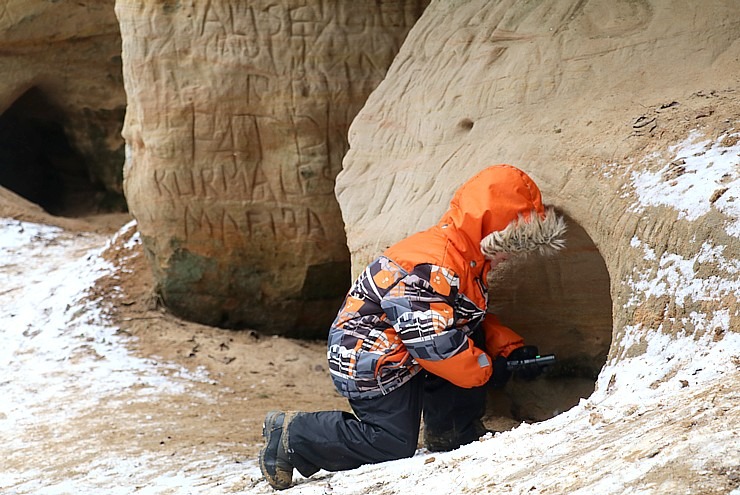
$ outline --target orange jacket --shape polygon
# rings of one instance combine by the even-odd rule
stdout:
[[[459,188],[439,223],[428,230],[413,235],[388,248],[383,255],[368,266],[353,285],[330,331],[328,355],[331,374],[339,391],[350,398],[371,397],[389,392],[406,382],[422,368],[464,388],[484,385],[492,375],[492,359],[499,355],[508,356],[512,350],[523,345],[522,338],[499,322],[495,316],[487,314],[487,276],[491,262],[481,253],[481,241],[492,232],[500,232],[533,215],[544,217],[545,213],[539,189],[525,173],[507,164],[484,169]],[[473,345],[470,335],[481,325],[485,334],[487,353]]]

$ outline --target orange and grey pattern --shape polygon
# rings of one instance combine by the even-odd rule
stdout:
[[[484,385],[492,375],[492,358],[509,355],[512,350],[524,344],[523,339],[486,312],[488,303],[485,283],[492,259],[499,253],[554,252],[564,246],[565,223],[554,211],[544,206],[539,188],[525,172],[509,165],[496,165],[482,170],[459,188],[451,200],[449,209],[435,226],[406,238],[389,247],[382,256],[369,265],[352,287],[330,331],[328,353],[331,375],[339,391],[349,398],[369,398],[390,392],[407,381],[422,369],[439,376],[461,387],[474,387]],[[480,324],[485,338],[485,351],[473,345],[470,335]]]
[[[350,398],[369,398],[388,393],[409,380],[428,362],[442,361],[467,350],[470,346],[468,336],[484,317],[486,309],[478,307],[459,291],[459,278],[446,268],[430,264],[418,265],[409,273],[387,257],[382,256],[369,265],[358,278],[346,297],[345,302],[330,330],[328,356],[331,374],[338,391]],[[475,361],[485,367],[491,363]]]

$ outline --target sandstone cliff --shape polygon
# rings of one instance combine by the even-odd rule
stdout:
[[[99,0],[84,2],[52,2],[39,0],[5,1],[0,9],[0,159],[3,163],[0,173],[0,184],[41,205],[55,214],[74,215],[124,208],[121,170],[123,162],[123,140],[120,134],[126,102],[121,76],[120,37],[112,0]]]
[[[165,305],[176,314],[192,320],[227,327],[250,327],[291,336],[324,334],[349,286],[349,259],[340,212],[332,188],[347,146],[346,134],[350,121],[382,78],[406,34],[428,2],[417,0],[382,2],[317,1],[245,2],[234,1],[145,3],[120,0],[115,4],[123,39],[124,75],[129,103],[124,132],[129,152],[124,172],[126,196],[141,231]]]
[[[529,340],[561,356],[569,374],[595,377],[606,359],[644,352],[639,342],[650,328],[670,334],[717,332],[740,328],[737,282],[711,296],[707,287],[694,293],[662,294],[643,290],[646,273],[659,274],[667,284],[682,273],[660,273],[665,264],[687,263],[709,288],[725,276],[737,281],[737,270],[727,263],[740,255],[738,164],[699,171],[689,163],[695,153],[737,157],[740,32],[740,4],[731,1],[691,2],[627,1],[497,2],[433,2],[415,26],[381,84],[351,126],[349,151],[336,184],[355,272],[388,245],[437,221],[456,187],[484,166],[507,162],[526,170],[539,183],[546,201],[560,209],[570,220],[570,247],[560,256],[547,260],[532,258],[515,262],[492,281],[491,308]],[[712,320],[715,314],[727,314],[728,324],[716,330],[698,322]],[[688,198],[691,208],[675,206]],[[721,251],[723,258],[705,254]]]
[[[436,221],[456,186],[489,163],[510,162],[527,170],[569,220],[569,248],[558,257],[513,262],[492,281],[491,308],[541,349],[558,353],[559,369],[524,388],[514,381],[494,405],[521,419],[555,418],[490,435],[450,453],[418,452],[413,458],[299,479],[289,493],[426,493],[605,494],[644,493],[737,494],[740,486],[740,325],[737,300],[740,295],[740,144],[738,88],[740,27],[737,2],[591,0],[552,2],[449,0],[433,2],[410,33],[385,79],[354,122],[337,189],[356,271],[387,245]],[[278,408],[307,410],[350,409],[336,394],[325,370],[325,345],[186,323],[153,306],[141,240],[133,221],[112,238],[11,220],[1,220],[0,363],[1,489],[17,494],[135,492],[275,493],[262,478],[256,460],[265,412]],[[180,28],[211,30],[216,54],[240,47],[255,54],[249,38],[221,33],[222,16],[197,17],[194,27],[180,17],[182,10],[226,5],[214,2],[122,2],[128,13],[129,84],[135,95],[129,117],[130,161],[135,197],[153,261],[160,231],[165,244],[177,228],[205,227],[202,244],[225,239],[211,213],[185,217],[192,209],[225,202],[250,212],[257,204],[222,194],[252,186],[250,198],[284,194],[265,167],[263,180],[240,170],[226,185],[203,156],[189,174],[166,160],[195,164],[177,145],[206,146],[205,157],[229,151],[230,141],[249,137],[240,114],[218,113],[251,93],[230,94],[221,72],[194,69],[210,52],[173,35]],[[45,9],[73,9],[87,16],[97,2],[16,2],[0,7],[6,36],[16,40],[41,18],[51,42],[4,42],[5,91],[20,74],[52,74],[54,82],[83,98],[54,58],[58,29],[90,34],[91,27]],[[6,99],[12,118],[45,107],[52,85],[40,84]],[[46,223],[50,218],[33,205],[0,188],[0,215]],[[266,133],[297,135],[277,117]],[[45,63],[26,70],[18,49]],[[311,19],[311,10],[291,9],[291,22]],[[96,97],[105,78],[84,79]],[[187,138],[198,118],[214,123]],[[39,17],[25,16],[21,6],[44,8]],[[268,33],[278,32],[282,22],[266,23]],[[314,33],[308,24],[300,22],[295,32]],[[309,45],[297,43],[301,57],[311,53]],[[41,122],[56,122],[58,107]],[[313,185],[311,167],[300,180]],[[239,148],[240,163],[255,166]],[[183,217],[168,216],[171,202]],[[210,100],[211,90],[231,96]],[[245,250],[240,262],[263,248]],[[150,197],[143,193],[149,175]]]

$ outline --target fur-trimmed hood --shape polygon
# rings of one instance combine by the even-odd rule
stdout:
[[[531,178],[521,170],[509,165],[495,165],[487,168],[475,175],[458,189],[450,204],[450,208],[443,216],[438,225],[443,228],[454,227],[448,235],[454,244],[456,235],[464,235],[473,244],[479,246],[482,254],[489,257],[501,252],[517,254],[535,252],[550,254],[564,248],[566,227],[564,219],[556,213],[554,209],[543,205],[540,190]]]
[[[459,291],[480,308],[486,308],[487,302],[480,284],[485,284],[491,263],[486,262],[498,252],[520,253],[537,252],[546,253],[556,251],[564,246],[565,223],[554,211],[543,205],[539,188],[523,171],[508,165],[497,165],[485,169],[470,179],[459,188],[450,203],[450,207],[438,223],[429,229],[412,235],[387,248],[383,254],[409,273],[421,264],[430,264],[448,269],[459,277]]]

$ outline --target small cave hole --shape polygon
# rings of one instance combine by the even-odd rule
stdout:
[[[464,118],[458,122],[458,127],[463,130],[466,131],[471,131],[474,126],[474,122],[470,119],[468,118]]]
[[[612,307],[609,276],[605,262],[594,243],[583,228],[567,216],[568,226],[567,248],[553,257],[530,256],[510,259],[493,272],[489,290],[489,311],[499,316],[502,322],[524,337],[526,343],[537,346],[541,354],[555,354],[558,362],[534,381],[519,381],[515,376],[503,390],[494,391],[489,394],[488,417],[504,418],[519,422],[533,422],[548,419],[571,408],[594,391],[596,379],[606,361],[612,339]]]
[[[37,88],[32,88],[15,101],[0,117],[0,185],[41,207],[52,215],[72,217],[95,213],[106,192],[104,186],[93,178],[89,172],[86,160],[75,148],[65,132],[66,115]]]

